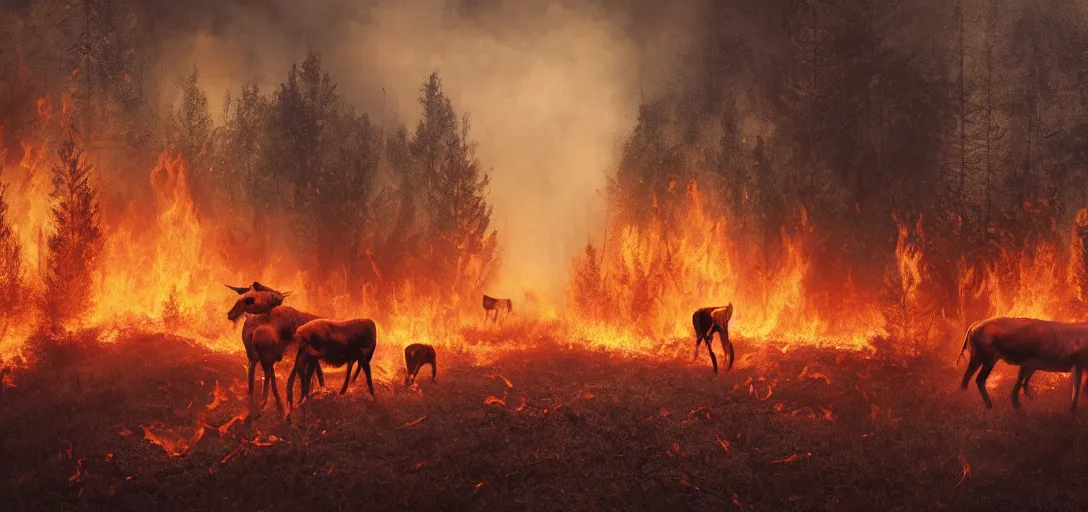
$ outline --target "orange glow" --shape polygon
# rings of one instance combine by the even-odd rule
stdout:
[[[218,405],[227,400],[227,396],[220,386],[218,381],[216,381],[215,386],[211,394],[212,396],[212,401],[206,407],[207,410],[214,410]]]
[[[203,436],[205,429],[202,422],[198,422],[199,426],[188,436],[180,434],[173,429],[167,429],[162,433],[157,433],[153,431],[151,426],[141,426],[145,432],[145,439],[154,444],[162,447],[167,454],[173,457],[179,457],[188,453],[192,450]]]
[[[884,334],[883,319],[875,298],[860,295],[849,278],[836,284],[824,283],[810,259],[815,228],[802,208],[794,227],[777,235],[783,251],[775,256],[777,263],[767,268],[763,256],[753,244],[745,243],[740,227],[724,216],[710,214],[695,180],[682,190],[676,187],[679,220],[671,226],[658,214],[644,227],[614,222],[615,231],[604,243],[595,309],[569,315],[577,339],[624,352],[661,353],[660,340],[692,337],[691,313],[699,307],[732,304],[737,308],[730,326],[731,335],[748,340],[772,340],[850,348],[864,347],[873,336]],[[844,309],[838,301],[819,301],[819,296],[830,292],[851,306]],[[576,262],[576,273],[588,263],[583,259]],[[585,316],[602,320],[584,321]]]

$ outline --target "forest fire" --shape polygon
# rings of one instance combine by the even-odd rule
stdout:
[[[0,9],[0,480],[0,509],[519,509],[542,503],[560,509],[870,509],[893,501],[908,509],[1056,508],[1088,475],[1075,421],[1057,421],[1088,362],[1082,339],[1088,290],[1088,70],[1082,56],[1088,7],[1073,2],[868,2],[434,1],[410,8],[395,2],[335,1],[315,10],[287,0],[184,5],[156,0],[22,0]],[[415,379],[420,360],[434,367],[433,379]],[[366,390],[353,382],[364,362]]]

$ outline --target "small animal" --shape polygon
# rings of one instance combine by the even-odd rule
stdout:
[[[728,324],[733,313],[733,307],[731,303],[723,307],[706,307],[698,309],[693,313],[692,320],[696,338],[694,355],[693,360],[697,359],[700,344],[705,341],[712,363],[714,373],[718,373],[718,365],[711,345],[714,332],[718,333],[724,350],[728,350],[729,360],[727,370],[731,370],[735,359],[734,348],[729,339],[728,330]]]
[[[405,385],[408,386],[415,380],[421,368],[424,364],[430,364],[432,368],[432,382],[436,382],[436,350],[430,345],[416,343],[406,347],[404,352],[406,366]]]
[[[1024,318],[995,317],[977,322],[968,329],[957,362],[962,358],[963,352],[969,349],[970,359],[961,383],[961,389],[966,390],[971,377],[978,371],[975,381],[986,407],[991,410],[992,402],[986,389],[986,382],[993,368],[999,360],[1021,367],[1012,391],[1012,403],[1015,408],[1020,408],[1019,395],[1022,388],[1027,392],[1027,384],[1034,371],[1072,372],[1073,395],[1070,412],[1075,412],[1078,402],[1083,371],[1088,365],[1088,323],[1066,323]]]
[[[375,352],[377,331],[375,321],[368,319],[359,319],[339,321],[318,319],[306,323],[295,332],[295,339],[300,344],[295,366],[288,380],[288,403],[293,406],[293,382],[297,374],[301,381],[303,399],[308,398],[310,385],[312,376],[322,361],[332,366],[337,367],[347,364],[344,383],[339,394],[345,394],[349,383],[358,378],[360,368],[364,371],[369,392],[374,396],[370,362]],[[351,374],[352,365],[358,364],[353,378]]]
[[[504,299],[494,298],[487,295],[483,295],[482,305],[485,310],[485,323],[488,318],[492,319],[494,324],[498,319],[500,311],[504,311],[508,314],[512,312],[512,301],[509,299]],[[494,313],[493,319],[491,316],[491,313]]]

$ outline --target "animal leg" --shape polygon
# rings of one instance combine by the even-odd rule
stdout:
[[[360,361],[360,363],[363,367],[365,374],[366,382],[370,393],[374,398],[374,389],[372,381],[371,369],[369,361]]]
[[[1082,378],[1083,371],[1079,366],[1074,368],[1073,375],[1073,397],[1070,412],[1075,414],[1079,398],[1080,385]]]
[[[432,382],[436,382],[437,369],[437,365],[436,360],[434,362],[433,360],[431,364],[432,368]]]
[[[301,346],[297,354],[290,374],[287,383],[287,401],[289,406],[293,407],[294,403],[293,401],[294,383],[297,376],[301,385],[302,374],[303,368],[302,368],[305,356],[304,354],[304,350]]]
[[[1025,367],[1021,366],[1019,370],[1017,378],[1012,390],[1012,403],[1015,409],[1020,409],[1019,394],[1023,385],[1023,383],[1028,372]]]
[[[360,374],[361,369],[361,365],[357,365],[354,374],[352,378],[352,383],[354,383],[357,379]]]
[[[325,386],[325,380],[323,375],[323,371],[320,364],[320,360],[314,359],[312,363],[314,367],[314,372],[316,373],[320,386],[324,388]]]
[[[706,344],[712,363],[713,367],[713,371],[716,375],[718,372],[718,367],[715,354],[714,353],[709,339]]]
[[[302,398],[300,401],[309,399],[310,389],[314,372],[313,365],[317,362],[315,361],[306,360],[303,366],[304,375],[301,379],[302,391],[301,389]]]
[[[269,381],[273,396],[276,402],[277,408],[280,415],[282,418],[284,411],[284,405],[279,393],[274,370],[273,365],[269,364],[266,369],[266,372],[269,378]]]
[[[262,399],[259,406],[263,409],[267,403],[269,393],[270,389],[269,387],[270,383],[271,365],[266,363],[262,362],[262,366],[264,378],[263,390],[262,395]]]
[[[986,362],[976,378],[976,383],[985,404],[988,409],[992,409],[992,402],[987,392],[985,385],[989,375],[991,372],[996,362]]]
[[[968,366],[961,383],[961,390],[967,390],[970,379],[980,367],[982,363],[981,359],[979,359],[972,355]]]
[[[703,341],[702,336],[696,331],[695,351],[694,352],[693,361],[696,361],[698,357],[700,345]]]
[[[249,386],[248,390],[249,398],[252,405],[254,395],[255,379],[255,372],[257,361],[253,359],[249,359],[248,382]]]
[[[351,371],[353,368],[354,361],[349,360],[347,364],[347,369],[345,375],[345,379],[342,387],[340,391],[341,395],[345,394],[349,383],[351,379]]]
[[[735,361],[735,357],[734,348],[731,342],[727,339],[724,339],[725,348],[728,352],[729,356],[729,362],[727,370],[731,370]]]
[[[1035,370],[1028,370],[1024,378],[1022,385],[1022,391],[1025,396],[1032,397],[1033,395],[1029,387],[1029,381]]]

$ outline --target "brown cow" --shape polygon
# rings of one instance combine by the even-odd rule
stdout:
[[[712,363],[714,373],[718,373],[718,365],[711,345],[714,332],[718,333],[724,350],[728,350],[729,358],[728,372],[733,366],[735,357],[734,348],[729,339],[728,332],[728,324],[733,313],[733,307],[731,303],[724,307],[706,307],[698,309],[693,313],[692,320],[696,336],[695,349],[693,360],[697,359],[700,344],[705,341]]]
[[[997,317],[977,322],[968,329],[959,357],[970,347],[970,360],[960,386],[966,391],[970,378],[978,371],[976,383],[987,409],[992,408],[992,402],[984,386],[993,368],[999,360],[1021,367],[1011,394],[1014,407],[1019,408],[1019,394],[1035,371],[1072,372],[1073,380],[1073,394],[1070,412],[1076,412],[1083,372],[1088,365],[1088,323],[1066,323],[1024,318]]]
[[[359,319],[340,321],[318,319],[309,322],[299,328],[294,335],[300,346],[294,369],[288,379],[288,403],[293,406],[293,382],[296,376],[300,377],[303,399],[308,398],[312,375],[320,366],[321,360],[335,367],[347,364],[345,379],[339,394],[345,394],[349,383],[357,378],[360,368],[364,371],[369,392],[374,397],[374,391],[370,363],[376,349],[376,325],[371,319]],[[351,376],[352,365],[358,363],[354,377]]]
[[[241,295],[228,314],[228,320],[237,321],[243,314],[247,315],[242,331],[242,339],[249,363],[248,374],[248,390],[251,408],[253,404],[256,365],[260,364],[264,374],[264,384],[261,408],[267,403],[269,389],[273,394],[279,408],[283,407],[275,380],[274,364],[282,359],[284,353],[293,340],[296,330],[309,321],[320,317],[281,305],[283,300],[290,292],[282,293],[255,282],[248,288],[227,286]],[[320,384],[324,386],[323,373],[319,367],[316,371]]]
[[[424,344],[416,344],[408,345],[404,350],[406,366],[405,385],[408,386],[413,382],[424,364],[430,364],[432,367],[432,382],[436,382],[436,351],[432,346]]]
[[[485,323],[488,318],[491,318],[491,313],[494,312],[493,323],[495,323],[498,319],[500,311],[506,311],[507,315],[512,312],[512,301],[509,299],[504,299],[494,298],[487,295],[483,295],[482,305],[485,310]]]

